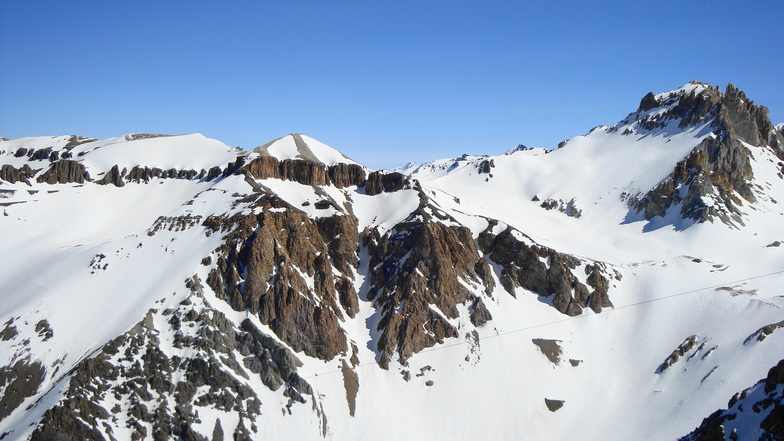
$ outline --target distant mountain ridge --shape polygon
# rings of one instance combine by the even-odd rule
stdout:
[[[0,249],[7,258],[0,276],[0,432],[5,439],[61,440],[180,439],[491,439],[630,439],[675,439],[704,424],[689,436],[730,436],[729,420],[743,433],[783,437],[774,404],[766,418],[739,408],[742,400],[779,399],[778,373],[784,341],[779,331],[784,233],[784,138],[767,113],[730,84],[725,91],[696,81],[669,92],[645,95],[638,109],[613,126],[600,126],[551,150],[519,146],[500,155],[459,157],[375,172],[305,134],[289,134],[247,152],[197,134],[174,136],[135,134],[104,140],[71,136],[0,140]],[[713,411],[765,376],[767,398],[751,390],[722,413]]]

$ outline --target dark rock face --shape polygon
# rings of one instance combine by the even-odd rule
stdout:
[[[657,369],[655,372],[659,374],[662,373],[674,364],[689,351],[694,348],[697,344],[697,335],[693,335],[686,338],[664,361]]]
[[[52,147],[47,147],[47,148],[35,150],[31,150],[28,154],[29,158],[34,161],[41,160],[45,160],[49,159],[54,152]]]
[[[566,401],[545,398],[545,404],[549,411],[554,412],[562,408],[565,402]]]
[[[784,320],[779,322],[770,324],[763,327],[759,329],[750,335],[744,340],[744,344],[748,344],[753,341],[762,342],[770,335],[777,330],[784,327]]]
[[[770,120],[767,107],[755,105],[753,101],[749,100],[744,93],[732,84],[728,84],[724,97],[718,112],[719,126],[720,131],[732,137],[733,136],[755,146],[771,146],[780,158],[784,160],[784,140]]]
[[[327,173],[326,168],[321,164],[303,160],[286,159],[280,162],[280,177],[281,179],[294,181],[306,185],[315,185],[320,186],[328,184]]]
[[[354,370],[350,368],[345,359],[342,362],[341,370],[343,375],[344,386],[349,407],[349,413],[351,417],[355,416],[356,406],[356,399],[359,389],[359,381],[358,376]]]
[[[4,164],[0,169],[0,179],[10,183],[23,182],[27,181],[35,175],[40,169],[37,170],[31,169],[29,165],[25,164],[18,169],[8,164]]]
[[[355,219],[341,218],[317,222],[309,219],[305,213],[274,197],[260,196],[255,205],[264,210],[260,214],[247,216],[234,220],[238,226],[221,249],[217,267],[207,281],[218,295],[228,299],[233,308],[240,310],[250,309],[282,339],[297,351],[301,350],[310,356],[328,360],[347,351],[346,338],[338,322],[345,319],[337,303],[339,287],[345,304],[356,314],[355,292],[345,286],[348,279],[354,279],[350,268],[357,263],[356,251],[358,238]],[[345,233],[325,244],[320,227],[327,236],[335,232]],[[343,276],[336,280],[330,258]],[[286,208],[285,211],[272,211],[273,208]],[[305,277],[312,278],[312,286]],[[214,220],[207,219],[209,226]],[[243,281],[239,275],[246,274]]]
[[[654,93],[650,92],[645,95],[641,101],[640,106],[639,104],[638,112],[643,112],[648,111],[658,106],[659,104],[656,99]]]
[[[83,183],[91,179],[83,164],[72,160],[62,159],[52,164],[50,168],[36,179],[39,183],[55,184],[60,183]]]
[[[651,130],[664,127],[673,120],[678,121],[678,127],[683,128],[700,123],[708,116],[721,99],[721,94],[717,88],[707,88],[699,93],[680,94],[674,93],[657,100],[651,92],[642,99],[638,112],[645,112],[663,106],[671,107],[666,112],[645,116],[640,119],[640,124],[644,129]]]
[[[744,202],[755,202],[752,183],[753,175],[750,159],[751,153],[743,142],[762,148],[768,148],[780,158],[784,158],[784,139],[771,123],[767,108],[756,105],[730,83],[723,95],[716,89],[708,88],[699,93],[682,94],[665,98],[663,102],[657,102],[653,96],[646,96],[640,106],[640,111],[649,110],[660,105],[674,105],[671,109],[652,118],[646,117],[639,120],[642,127],[650,130],[665,126],[671,119],[680,119],[679,127],[683,128],[711,121],[715,136],[708,137],[685,158],[677,164],[671,175],[643,196],[630,201],[630,205],[637,213],[642,212],[648,219],[664,215],[668,208],[681,204],[681,217],[699,222],[711,221],[716,218],[729,225],[743,224],[740,208]],[[708,199],[714,197],[716,204]]]
[[[537,338],[531,340],[547,358],[550,362],[558,366],[561,360],[560,358],[563,353],[563,351],[560,345],[561,341],[559,340],[545,339]]]
[[[553,306],[559,311],[571,316],[580,314],[585,307],[590,307],[597,312],[612,305],[607,295],[609,284],[607,277],[603,275],[600,264],[588,265],[585,269],[589,276],[588,282],[594,288],[592,292],[571,272],[581,264],[580,260],[570,255],[558,253],[554,250],[534,244],[529,238],[529,244],[518,238],[525,236],[509,227],[496,236],[491,233],[492,224],[486,231],[480,234],[478,241],[483,252],[488,255],[489,259],[501,266],[500,283],[513,296],[516,288],[521,287],[544,297],[552,297]]]
[[[471,306],[470,311],[470,320],[473,325],[477,327],[481,327],[492,319],[492,315],[487,309],[482,299],[480,298],[476,298]]]
[[[69,139],[68,143],[63,147],[68,151],[72,150],[74,147],[90,142],[96,141],[96,139],[72,135]]]
[[[383,236],[375,229],[363,233],[363,240],[370,255],[370,288],[368,298],[380,312],[381,318],[377,328],[382,332],[377,344],[380,355],[379,365],[386,369],[395,351],[399,353],[400,362],[404,363],[413,354],[441,342],[445,338],[458,336],[457,330],[445,319],[457,318],[458,312],[456,305],[475,300],[474,296],[460,281],[482,285],[482,276],[475,271],[481,260],[469,230],[465,227],[449,226],[436,222],[413,220],[405,221]],[[475,321],[480,322],[490,316],[477,302],[474,306]],[[439,312],[434,311],[431,305],[437,308]]]
[[[107,173],[107,176],[112,175],[112,180],[115,175],[124,175],[126,180],[130,182],[141,183],[147,183],[154,178],[173,179],[194,179],[198,177],[204,177],[204,174],[193,170],[178,170],[174,168],[165,170],[155,167],[152,168],[139,166],[134,166],[125,176],[125,169],[123,169],[123,173],[115,172],[114,168]]]
[[[0,368],[0,387],[3,391],[2,397],[0,397],[0,421],[9,415],[28,397],[34,395],[45,378],[46,370],[44,366],[38,361],[32,361],[26,359],[18,361],[12,365]]]
[[[483,160],[478,166],[478,173],[483,174],[490,174],[492,170],[495,166],[493,158],[489,160]]]
[[[289,350],[261,331],[247,319],[238,327],[224,316],[204,303],[200,297],[193,295],[175,310],[166,310],[162,314],[174,336],[173,345],[176,354],[165,354],[159,346],[160,330],[152,328],[152,312],[132,330],[108,343],[97,356],[81,362],[76,368],[63,401],[46,412],[32,436],[31,440],[105,440],[116,439],[114,428],[125,427],[133,430],[132,439],[172,439],[197,440],[220,439],[227,429],[236,436],[250,437],[257,429],[254,423],[261,412],[261,403],[256,393],[245,381],[256,375],[273,392],[282,388],[283,395],[289,398],[289,407],[297,402],[307,402],[304,396],[313,394],[312,388],[296,372],[301,363]],[[199,419],[199,410],[208,408],[232,415],[239,415],[240,423],[236,428],[228,427],[217,418],[209,433],[199,433],[195,426]],[[190,281],[191,288],[198,291],[200,287],[198,279]],[[110,409],[107,402],[117,403]]]
[[[96,181],[97,184],[103,185],[112,184],[118,187],[123,187],[125,184],[123,178],[126,174],[127,170],[124,168],[121,173],[117,165],[114,165],[110,170],[110,171],[106,173],[102,179]]]
[[[727,224],[742,224],[740,207],[744,200],[751,203],[755,200],[751,182],[753,175],[750,162],[750,151],[737,139],[726,137],[721,139],[707,138],[684,159],[677,164],[672,174],[642,198],[634,202],[634,208],[650,219],[657,216],[663,216],[668,208],[681,203],[681,214],[682,218],[705,222],[717,218]],[[716,205],[706,200],[709,195],[715,195],[720,205]]]
[[[331,184],[339,188],[362,185],[365,180],[365,173],[364,168],[358,165],[341,163],[327,167],[320,163],[302,159],[287,159],[282,161],[270,156],[260,156],[249,163],[242,169],[256,179],[278,179],[294,181],[304,185],[327,185]]]
[[[366,176],[364,168],[355,164],[348,164],[340,163],[328,167],[327,171],[329,180],[336,188],[343,188],[353,186],[359,186],[366,181]]]
[[[385,192],[394,192],[406,188],[410,188],[410,182],[408,177],[400,173],[395,172],[387,173],[377,171],[372,173],[368,176],[365,188],[366,194],[371,196]]]
[[[35,327],[35,331],[42,340],[42,341],[46,341],[54,336],[54,332],[49,323],[47,319],[43,319],[38,322]]]
[[[735,440],[743,439],[776,440],[784,440],[784,360],[780,360],[778,364],[770,369],[766,377],[753,386],[735,395],[730,399],[726,410],[718,410],[703,420],[701,424],[693,431],[680,440],[685,441],[709,441],[730,439]],[[759,415],[766,415],[761,420]]]
[[[271,178],[276,179],[280,179],[280,161],[276,158],[269,156],[262,156],[250,162],[245,168],[255,179],[267,179]]]

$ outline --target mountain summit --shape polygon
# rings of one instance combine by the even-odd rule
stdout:
[[[781,390],[783,246],[784,157],[781,127],[733,85],[720,89],[695,81],[673,91],[644,96],[638,109],[613,126],[600,126],[551,150],[518,147],[498,156],[463,156],[375,172],[305,134],[287,135],[247,152],[197,134],[176,136],[133,134],[106,140],[69,136],[0,140],[0,192],[3,269],[0,274],[0,438],[37,440],[410,439],[658,439],[781,436]]]

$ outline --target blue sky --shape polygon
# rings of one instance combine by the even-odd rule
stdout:
[[[774,123],[784,121],[784,35],[779,2],[677,1],[556,1],[273,1],[44,1],[0,0],[0,136],[17,137],[70,134],[104,138],[135,132],[176,134],[198,132],[232,146],[251,148],[291,132],[307,133],[372,168],[392,167],[410,161],[420,162],[463,154],[497,154],[516,145],[555,147],[561,140],[580,135],[600,124],[612,124],[634,110],[645,93],[670,90],[694,79],[723,86],[732,81],[757,103],[769,106]]]

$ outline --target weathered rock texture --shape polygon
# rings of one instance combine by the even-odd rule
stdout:
[[[371,173],[368,177],[365,189],[366,195],[374,195],[386,192],[394,192],[406,188],[410,188],[411,184],[409,178],[402,174],[395,172],[386,173],[378,171]]]
[[[0,421],[9,415],[27,398],[34,395],[45,378],[46,369],[40,362],[26,359],[14,362],[14,364],[0,368],[0,387],[3,392],[0,398]]]
[[[552,249],[538,245],[520,232],[508,227],[496,236],[492,231],[497,222],[493,221],[487,229],[479,235],[478,242],[481,249],[492,261],[501,266],[500,283],[510,294],[515,295],[515,289],[520,287],[545,297],[552,298],[552,304],[558,311],[572,316],[580,314],[585,307],[589,307],[596,312],[600,312],[603,308],[613,306],[608,296],[609,282],[603,264],[597,262],[585,265],[586,281],[591,287],[592,291],[572,272],[584,263],[572,255],[559,253]]]
[[[354,164],[340,163],[328,167],[318,162],[298,159],[287,159],[282,161],[270,156],[262,156],[253,160],[238,171],[245,171],[256,179],[278,179],[294,181],[306,185],[333,185],[338,188],[354,186],[364,186],[366,179],[364,167]]]
[[[55,184],[60,183],[83,183],[91,179],[83,164],[72,160],[62,159],[53,163],[50,168],[36,179],[39,183]]]
[[[493,282],[486,262],[480,255],[469,230],[465,227],[448,225],[434,221],[425,204],[389,232],[382,234],[376,228],[363,232],[363,241],[370,255],[370,289],[367,295],[382,316],[377,329],[382,332],[377,342],[381,366],[387,369],[395,351],[399,354],[399,361],[404,364],[411,355],[440,342],[445,338],[458,336],[457,330],[448,320],[458,318],[457,305],[473,301],[473,319],[478,326],[489,320],[489,313],[465,285],[492,286]]]
[[[126,181],[138,183],[147,183],[154,178],[171,179],[186,179],[205,178],[208,174],[204,169],[199,172],[193,170],[179,170],[172,168],[165,170],[155,167],[135,166],[125,175],[125,168],[122,173],[117,172],[114,168],[106,175],[114,175],[118,174],[123,175]],[[219,174],[219,168],[216,170],[211,169],[208,179],[209,181]]]
[[[97,184],[103,185],[112,184],[118,187],[123,187],[125,184],[123,178],[127,173],[127,169],[123,168],[121,172],[118,166],[114,165],[104,176],[104,177],[96,181]]]
[[[10,183],[23,182],[27,181],[35,175],[41,169],[34,170],[27,164],[25,164],[18,169],[13,166],[5,163],[0,169],[0,179]]]
[[[312,387],[296,373],[301,363],[288,349],[260,331],[250,320],[245,320],[239,328],[222,314],[206,305],[200,297],[193,295],[175,310],[151,311],[146,318],[130,331],[107,344],[98,355],[80,363],[75,369],[63,401],[47,411],[32,436],[31,440],[118,440],[118,429],[131,428],[133,440],[156,439],[209,440],[214,438],[214,433],[227,430],[237,439],[248,439],[257,429],[255,422],[261,411],[262,404],[256,392],[247,382],[254,376],[272,391],[282,390],[282,394],[290,399],[287,408],[312,396]],[[199,410],[208,408],[230,417],[222,423],[218,417],[208,433],[199,433],[194,424],[199,421]],[[160,346],[160,338],[172,338],[173,353],[166,353]],[[153,314],[166,319],[168,329],[154,329]],[[226,424],[234,420],[236,414],[241,420],[235,428]],[[197,292],[201,287],[196,280],[188,283]]]
[[[343,305],[348,315],[356,314],[358,303],[351,282],[354,276],[352,268],[358,260],[356,253],[358,239],[355,218],[343,216],[315,221],[302,212],[276,197],[261,195],[255,203],[261,213],[223,220],[212,218],[205,219],[205,226],[215,231],[228,225],[234,229],[227,238],[226,244],[219,249],[218,267],[211,274],[208,282],[218,295],[228,300],[233,308],[240,310],[248,309],[296,351],[304,351],[307,355],[327,360],[347,351],[347,341],[339,323],[345,319],[338,302]],[[342,275],[334,276],[333,268]],[[327,243],[322,234],[331,239]]]
[[[670,207],[680,205],[680,213],[683,218],[703,222],[718,219],[729,225],[743,225],[741,207],[745,202],[755,202],[752,180],[751,152],[744,142],[753,146],[769,149],[780,158],[784,160],[784,138],[771,122],[767,108],[756,105],[730,83],[723,95],[718,89],[708,88],[698,93],[682,94],[666,97],[660,103],[650,94],[643,98],[638,112],[644,112],[658,106],[672,106],[668,111],[651,116],[642,117],[639,121],[641,127],[649,130],[664,127],[673,120],[679,121],[678,126],[682,128],[710,122],[713,134],[704,139],[688,156],[678,163],[672,173],[657,186],[641,197],[630,200],[630,206],[650,219],[657,216],[663,216]]]

